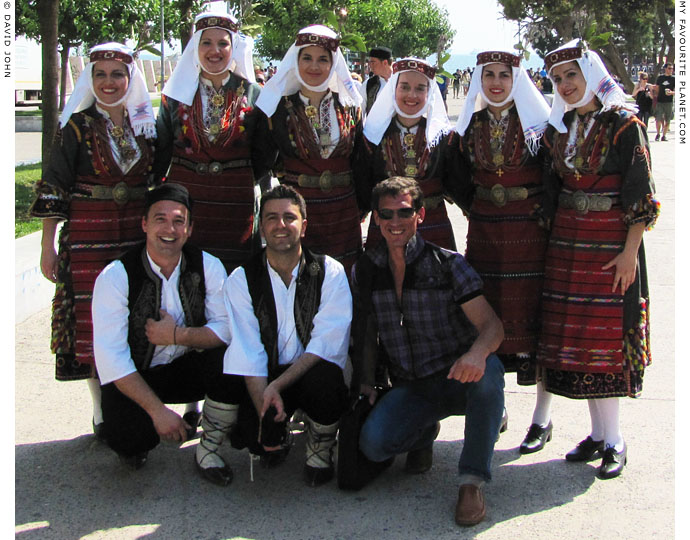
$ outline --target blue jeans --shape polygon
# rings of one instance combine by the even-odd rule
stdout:
[[[436,422],[452,415],[466,415],[464,443],[458,466],[460,474],[473,474],[489,481],[491,477],[491,461],[504,407],[504,367],[495,353],[487,357],[485,373],[477,383],[463,383],[447,378],[445,372],[423,379],[412,381],[399,381],[378,401],[364,423],[360,437],[360,450],[372,461],[381,462],[395,455],[426,447],[434,441]]]

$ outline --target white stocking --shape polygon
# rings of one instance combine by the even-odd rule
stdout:
[[[545,390],[542,380],[537,383],[537,399],[532,419],[532,424],[537,424],[544,428],[548,426],[551,418],[551,405],[553,394]]]
[[[103,418],[101,406],[101,390],[100,381],[96,378],[90,378],[86,380],[91,395],[93,410],[93,421],[95,425],[101,424],[103,422]]]
[[[597,404],[599,400],[593,399],[588,399],[588,405],[590,413],[591,425],[591,431],[590,436],[593,441],[600,441],[604,440],[604,425],[603,420],[598,408]]]
[[[596,400],[598,409],[604,426],[604,440],[606,445],[614,447],[618,453],[623,449],[624,440],[620,431],[619,412],[619,398],[604,398]]]

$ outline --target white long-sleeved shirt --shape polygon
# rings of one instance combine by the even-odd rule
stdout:
[[[293,270],[290,286],[286,287],[280,276],[269,264],[268,268],[275,301],[278,330],[278,360],[281,365],[289,364],[297,360],[304,352],[311,353],[344,369],[347,358],[352,312],[352,298],[348,282],[342,264],[329,257],[325,257],[325,273],[318,312],[314,318],[310,341],[305,347],[298,338],[294,317],[294,305],[299,264]],[[261,340],[258,320],[255,315],[244,269],[238,266],[231,274],[224,285],[224,297],[233,338],[224,356],[224,373],[246,376],[268,376],[268,355]]]
[[[129,311],[129,286],[127,273],[122,263],[118,259],[106,266],[96,279],[93,295],[92,308],[95,359],[101,384],[106,384],[117,380],[137,371],[128,345]],[[224,303],[222,290],[227,274],[220,260],[204,251],[203,260],[206,293],[205,304],[206,327],[210,328],[224,343],[229,343],[231,335]],[[161,308],[170,314],[175,320],[178,326],[185,327],[184,314],[179,295],[180,262],[175,268],[169,279],[165,277],[149,255],[148,259],[154,273],[162,280],[161,291]],[[181,345],[155,346],[150,367],[167,364],[186,353],[189,348]]]

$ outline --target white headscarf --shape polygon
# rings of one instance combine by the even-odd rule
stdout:
[[[546,100],[536,87],[520,62],[520,57],[511,53],[502,51],[488,51],[479,54],[463,109],[454,128],[459,135],[464,135],[473,114],[487,107],[489,103],[499,107],[505,105],[510,101],[514,100],[522,128],[525,141],[531,154],[535,156],[539,148],[541,138],[546,130],[550,111]],[[501,103],[495,103],[487,98],[483,90],[482,83],[483,66],[493,63],[507,64],[511,66],[513,78],[513,84],[510,94]]]
[[[427,148],[431,148],[437,144],[444,134],[449,132],[451,127],[440,90],[435,78],[435,69],[424,61],[417,58],[404,58],[393,63],[393,74],[382,90],[379,91],[375,102],[364,121],[364,135],[373,144],[379,144],[393,117],[396,113],[404,118],[426,116],[426,142]],[[426,105],[414,115],[410,116],[401,112],[395,100],[395,93],[400,74],[407,71],[415,71],[424,75],[428,79],[429,87]]]
[[[587,85],[583,98],[577,104],[568,105],[558,91],[554,82],[555,91],[549,123],[555,127],[558,132],[565,133],[567,129],[563,121],[564,112],[586,105],[596,96],[603,105],[602,112],[615,107],[622,107],[636,114],[638,106],[626,103],[626,94],[613,79],[596,52],[585,49],[578,40],[574,40],[549,53],[545,57],[549,78],[553,81],[552,71],[555,66],[572,61],[577,61]]]
[[[356,87],[339,46],[339,41],[335,32],[326,26],[318,25],[311,25],[299,31],[297,39],[291,46],[282,60],[274,76],[266,82],[255,104],[269,117],[273,115],[282,96],[293,95],[302,85],[313,91],[321,92],[329,88],[334,92],[338,93],[340,103],[346,107],[355,106],[360,106],[362,98]],[[299,51],[303,48],[314,44],[332,52],[332,64],[329,76],[322,84],[317,87],[307,85],[299,75],[298,62]]]
[[[200,73],[202,69],[198,52],[199,44],[203,31],[209,28],[220,28],[229,32],[232,44],[232,52],[226,69],[247,80],[252,83],[256,82],[253,64],[253,42],[252,38],[239,33],[239,25],[236,19],[227,13],[208,12],[197,15],[194,22],[195,30],[170,78],[163,89],[163,94],[187,105],[191,105],[198,88]]]
[[[87,109],[96,101],[106,106],[116,106],[124,103],[128,113],[130,123],[136,136],[143,135],[149,139],[156,138],[155,119],[150,98],[145,81],[134,60],[132,50],[124,45],[116,42],[112,42],[94,46],[90,52],[90,60],[82,72],[66,105],[60,117],[60,127],[64,128],[69,121],[72,114]],[[122,98],[114,103],[102,103],[98,98],[93,87],[93,67],[98,60],[117,60],[127,67],[129,75],[129,81],[127,90]]]

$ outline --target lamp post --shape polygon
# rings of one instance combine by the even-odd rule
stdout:
[[[164,0],[160,0],[160,10],[161,32],[161,84],[160,88],[162,93],[163,86],[165,81],[165,64],[164,41]]]

